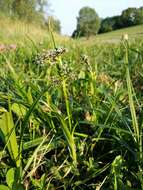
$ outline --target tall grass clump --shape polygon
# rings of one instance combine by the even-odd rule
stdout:
[[[58,39],[51,33],[51,40],[47,39],[40,44],[30,36],[28,46],[18,45],[14,52],[9,49],[0,53],[0,162],[0,188],[5,190],[26,189],[91,189],[109,189],[114,190],[127,189],[137,189],[139,190],[143,188],[142,177],[142,133],[143,121],[142,117],[143,113],[142,109],[143,103],[142,95],[143,79],[142,71],[143,55],[142,41],[123,41],[115,44],[91,43],[84,40]]]
[[[139,107],[138,97],[137,99],[136,94],[133,86],[130,75],[129,59],[129,55],[130,47],[127,41],[124,42],[125,50],[125,60],[126,74],[126,78],[128,94],[129,103],[131,115],[133,131],[133,137],[137,146],[137,152],[138,166],[138,170],[139,170],[137,174],[139,179],[140,179],[141,185],[142,190],[143,188],[143,180],[142,171],[143,173],[142,166],[143,153],[142,151],[142,116],[140,116],[141,118],[138,118],[137,116],[137,112],[135,106],[135,99],[137,102]],[[138,110],[139,108],[142,115],[142,108],[138,107]]]

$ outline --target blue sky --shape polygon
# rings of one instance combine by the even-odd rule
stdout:
[[[58,18],[61,22],[62,32],[62,34],[66,34],[71,35],[73,31],[76,27],[76,18],[78,15],[79,10],[84,6],[88,6],[94,8],[100,17],[104,18],[108,16],[119,15],[122,11],[123,10],[129,7],[138,7],[143,6],[143,0],[50,0],[51,10],[52,8],[53,12],[52,14]]]

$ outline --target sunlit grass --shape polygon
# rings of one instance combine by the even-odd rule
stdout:
[[[120,40],[117,44],[112,45],[110,44],[94,43],[94,41],[74,40],[68,38],[61,38],[57,35],[53,35],[54,38],[44,30],[30,26],[33,30],[24,25],[22,30],[22,23],[17,23],[14,27],[4,29],[7,34],[6,39],[2,33],[4,43],[18,42],[22,42],[24,46],[19,45],[14,51],[5,51],[0,54],[0,133],[0,184],[4,184],[0,188],[7,189],[73,189],[118,189],[136,189],[140,190],[143,186],[142,181],[142,126],[143,128],[142,109],[143,104],[142,91],[143,82],[142,73],[143,53],[142,40],[125,42]],[[28,35],[29,44],[22,41]],[[6,21],[9,23],[2,23],[10,26],[10,21]],[[45,39],[40,44],[41,39]]]

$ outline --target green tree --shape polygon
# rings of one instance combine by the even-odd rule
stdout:
[[[100,28],[99,33],[103,33],[108,32],[113,30],[113,27],[111,21],[111,19],[112,18],[108,17],[106,18],[101,21],[101,25]]]
[[[141,24],[143,24],[143,7],[141,7],[137,9],[135,15],[135,23],[136,25]]]
[[[100,33],[108,32],[114,30],[127,27],[136,25],[143,24],[143,7],[139,7],[141,8],[129,8],[123,11],[121,15],[119,16],[108,17],[102,20],[101,25],[99,32]]]
[[[136,24],[135,21],[136,13],[137,9],[135,8],[129,8],[125,10],[124,10],[121,15],[122,25],[124,27],[132,26]]]
[[[118,29],[122,27],[121,20],[120,16],[114,16],[112,17],[108,17],[102,20],[101,23],[101,24],[100,28],[99,33],[111,32],[110,31]]]
[[[0,0],[0,12],[1,12],[7,15],[11,15],[12,13],[12,3],[15,1],[13,0]]]
[[[40,21],[44,20],[44,7],[48,5],[47,4],[48,0],[0,0],[0,11],[9,16],[14,16],[20,19],[23,19],[29,22],[34,21]]]
[[[34,17],[36,12],[35,8],[36,4],[35,0],[30,0],[32,1],[26,0],[15,0],[12,5],[12,9],[14,14],[19,18],[21,19],[23,18],[29,21],[30,21],[33,19],[33,15]]]
[[[98,15],[94,9],[89,7],[84,7],[79,11],[79,15],[77,19],[77,27],[73,34],[73,36],[74,38],[74,35],[83,36],[89,37],[91,35],[96,35],[98,32],[100,25],[100,19]]]
[[[29,22],[36,21],[43,17],[42,15],[42,11],[40,7],[40,10],[37,10],[37,9],[39,2],[40,1],[34,0],[14,0],[13,5],[12,3],[12,8],[14,15],[16,15],[18,18],[26,20]]]
[[[39,11],[42,12],[44,11],[44,7],[48,5],[49,5],[47,0],[37,0],[37,4],[39,8]]]

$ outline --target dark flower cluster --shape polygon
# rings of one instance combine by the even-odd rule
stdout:
[[[83,54],[81,57],[81,59],[84,63],[89,64],[90,61],[88,55]]]
[[[48,61],[52,63],[55,63],[59,57],[60,56],[66,52],[67,52],[67,49],[65,48],[59,47],[61,48],[57,48],[53,50],[46,50],[44,49],[42,53],[38,53],[36,57],[35,58],[35,63],[39,64],[43,64]]]

